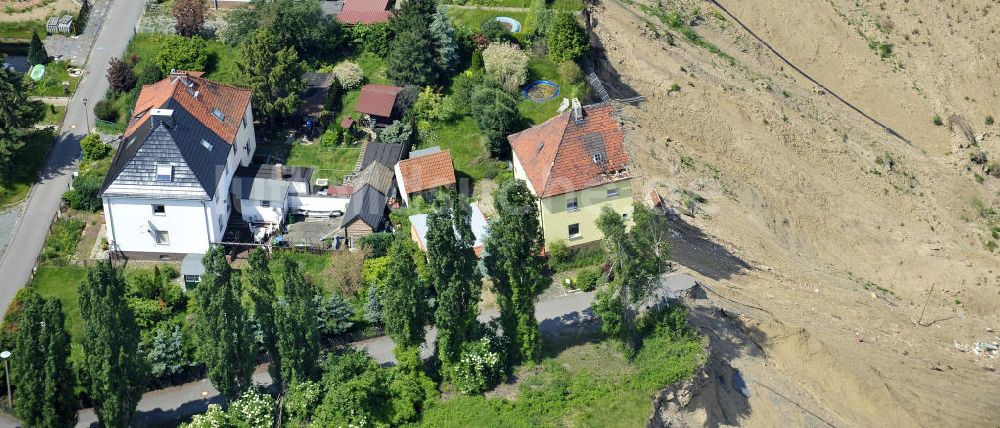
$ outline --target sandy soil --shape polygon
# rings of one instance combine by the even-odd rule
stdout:
[[[0,1],[0,22],[10,22],[40,20],[63,11],[74,13],[81,8],[79,4],[72,0],[55,0],[48,4],[44,5],[38,5],[42,1],[21,2],[7,1]],[[15,8],[19,12],[13,13],[2,12],[2,9],[8,6]],[[30,7],[31,10],[21,11]]]
[[[902,133],[913,145],[890,135],[812,84],[708,2],[665,1],[664,10],[680,10],[688,23],[700,11],[696,32],[735,59],[731,62],[691,43],[636,7],[606,0],[592,7],[595,42],[604,52],[597,69],[614,97],[646,96],[644,104],[622,108],[642,195],[654,187],[676,208],[696,194],[706,200],[675,224],[675,257],[683,267],[704,279],[711,299],[738,317],[700,316],[696,324],[717,330],[718,364],[734,367],[756,380],[756,395],[735,403],[732,395],[716,394],[695,421],[756,426],[806,425],[865,426],[997,426],[1000,421],[1000,360],[967,350],[972,342],[1000,342],[1000,255],[987,249],[990,227],[979,206],[1000,210],[1000,179],[987,176],[968,160],[973,152],[985,150],[992,161],[1000,161],[1000,126],[983,124],[986,115],[1000,116],[996,79],[1000,72],[1000,18],[989,1],[956,1],[943,4],[929,0],[871,2],[754,0],[747,2],[720,2],[791,62],[866,113]],[[868,42],[892,43],[892,54],[883,59]],[[973,148],[958,122],[968,124],[978,146]],[[935,113],[945,119],[942,127],[931,123]],[[671,32],[677,46],[666,43]]]

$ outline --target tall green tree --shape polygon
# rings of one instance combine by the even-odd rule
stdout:
[[[434,42],[436,46],[438,55],[438,61],[442,71],[448,73],[453,72],[458,64],[459,56],[456,39],[455,29],[447,12],[448,8],[445,4],[440,4],[433,16],[429,29],[434,38]]]
[[[384,284],[380,288],[384,324],[386,332],[393,340],[397,350],[419,347],[425,340],[424,328],[428,317],[425,292],[426,288],[419,278],[415,261],[408,241],[398,237],[392,244],[389,250],[389,263]]]
[[[435,313],[435,323],[438,329],[437,346],[439,357],[447,367],[460,359],[462,343],[474,339],[478,325],[476,318],[481,294],[481,284],[475,255],[472,249],[475,239],[471,229],[471,212],[467,199],[453,191],[449,191],[438,198],[435,211],[428,215],[427,250],[428,264],[428,276],[437,295],[437,307]]]
[[[282,363],[282,378],[291,384],[313,380],[317,372],[317,362],[319,357],[317,291],[313,286],[304,279],[298,263],[287,257],[282,259],[283,263],[282,269],[283,297],[276,314],[277,338],[278,347]]]
[[[279,39],[265,28],[256,31],[247,43],[243,47],[240,59],[235,64],[241,81],[253,90],[252,102],[260,118],[274,123],[285,119],[294,114],[301,102],[300,96],[306,85],[301,77],[306,68],[293,47],[286,47],[279,50]]]
[[[43,335],[43,314],[44,300],[35,292],[25,293],[21,303],[21,312],[18,323],[11,363],[12,375],[12,383],[17,386],[17,393],[15,397],[15,411],[18,417],[28,426],[40,426],[43,418],[45,380],[44,375],[44,361],[40,358],[45,350],[45,345]]]
[[[249,327],[249,321],[241,302],[242,288],[238,272],[234,272],[227,261],[222,246],[213,246],[206,254],[203,261],[205,271],[196,293],[198,317],[194,327],[198,340],[197,357],[207,365],[209,381],[229,400],[237,398],[251,383],[255,354]]]
[[[93,401],[99,423],[106,427],[126,427],[131,425],[137,404],[146,388],[148,380],[148,371],[146,359],[139,349],[140,337],[134,314],[125,301],[127,286],[121,269],[113,267],[107,260],[99,262],[88,271],[86,280],[81,283],[79,289],[80,310],[83,321],[83,346],[85,354],[85,364],[89,381],[88,390]]]
[[[277,43],[270,48],[275,51],[279,48],[288,47],[295,49],[301,58],[321,58],[335,52],[343,39],[342,30],[337,21],[329,19],[323,11],[319,0],[251,0],[252,7],[233,10],[227,14],[227,28],[223,32],[223,37],[227,44],[234,47],[246,44],[256,30],[265,29],[277,38]]]
[[[43,318],[45,322],[45,370],[45,382],[44,399],[46,404],[43,410],[43,426],[52,427],[71,427],[76,425],[77,417],[77,401],[74,391],[75,379],[69,359],[71,352],[71,343],[69,334],[65,328],[65,318],[60,300],[53,298],[48,298],[45,303],[43,311]]]
[[[584,31],[578,24],[574,16],[567,12],[560,12],[554,17],[549,25],[547,36],[547,43],[549,50],[549,56],[557,62],[568,60],[574,60],[584,55],[589,48],[589,43],[587,35]]]
[[[608,283],[608,287],[598,293],[598,303],[594,310],[606,321],[605,331],[618,337],[627,347],[630,354],[638,350],[640,343],[635,324],[635,307],[648,297],[656,276],[662,271],[662,263],[669,254],[669,247],[664,247],[660,242],[664,230],[650,225],[654,221],[650,216],[654,215],[647,208],[637,203],[633,208],[642,220],[642,227],[637,223],[631,234],[627,230],[627,226],[622,216],[607,206],[603,207],[596,224],[604,236],[604,244],[608,251],[614,278]],[[659,239],[651,234],[660,234]]]
[[[38,31],[33,32],[31,41],[29,45],[28,54],[28,62],[33,65],[36,64],[47,64],[49,61],[49,56],[37,32]]]
[[[395,37],[390,44],[386,73],[388,78],[398,84],[406,84],[420,86],[427,86],[436,82],[439,75],[438,53],[433,42],[433,37],[427,26],[410,28],[397,33]]]
[[[522,359],[533,360],[538,357],[541,341],[538,323],[535,317],[535,300],[542,287],[544,258],[540,255],[544,242],[539,220],[537,202],[523,180],[510,180],[494,193],[494,205],[500,215],[490,223],[490,233],[486,240],[484,262],[487,272],[493,281],[493,288],[500,311],[500,319],[505,335],[513,345],[510,350],[515,360]]]
[[[281,369],[281,356],[278,352],[274,302],[276,301],[275,284],[270,270],[268,257],[263,248],[258,248],[249,254],[249,267],[247,273],[249,288],[249,293],[254,306],[254,315],[259,324],[262,331],[264,346],[265,350],[271,358],[269,370],[273,383],[281,392],[284,388]]]
[[[516,99],[509,93],[494,84],[485,84],[473,90],[471,99],[472,111],[476,111],[475,118],[476,125],[483,133],[486,139],[487,147],[491,155],[497,158],[505,157],[509,151],[510,147],[506,139],[508,135],[517,131],[521,120]]]
[[[0,183],[5,184],[9,183],[13,169],[15,157],[24,145],[26,137],[32,127],[44,117],[44,104],[38,101],[31,101],[28,97],[28,89],[22,76],[9,69],[0,67]],[[0,62],[5,61],[6,55],[0,53]]]

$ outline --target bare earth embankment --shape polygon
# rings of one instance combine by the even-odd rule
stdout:
[[[806,79],[709,2],[679,1],[638,5],[605,0],[593,7],[594,33],[606,59],[597,70],[611,85],[612,98],[638,94],[648,99],[638,107],[622,111],[632,129],[629,140],[644,194],[654,187],[676,208],[695,201],[693,217],[684,214],[675,234],[675,259],[707,282],[711,304],[694,310],[695,321],[713,338],[713,368],[724,381],[694,397],[685,416],[689,422],[757,426],[996,426],[1000,421],[1000,361],[986,352],[973,353],[974,343],[1000,340],[1000,250],[990,250],[991,228],[1000,205],[1000,179],[988,175],[969,157],[983,150],[991,161],[1000,162],[1000,125],[986,124],[988,115],[1000,116],[1000,34],[1000,14],[989,1],[938,2],[927,0],[864,2],[833,0],[767,0],[719,2],[788,60],[864,112],[899,132],[913,144],[893,136]],[[649,11],[679,11],[685,25],[733,59],[688,42],[676,26],[671,29]],[[728,385],[730,366],[741,371],[753,393],[748,399]]]

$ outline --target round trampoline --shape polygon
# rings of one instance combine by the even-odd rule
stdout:
[[[547,80],[537,80],[526,85],[522,90],[522,95],[526,98],[538,103],[545,102],[555,98],[559,95],[559,86],[554,82]]]
[[[501,16],[494,19],[499,22],[505,26],[511,33],[518,33],[521,28],[521,23],[512,17]]]

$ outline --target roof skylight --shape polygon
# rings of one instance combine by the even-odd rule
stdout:
[[[225,118],[225,114],[218,109],[219,108],[214,108],[211,113],[214,116],[221,122],[224,122]]]

